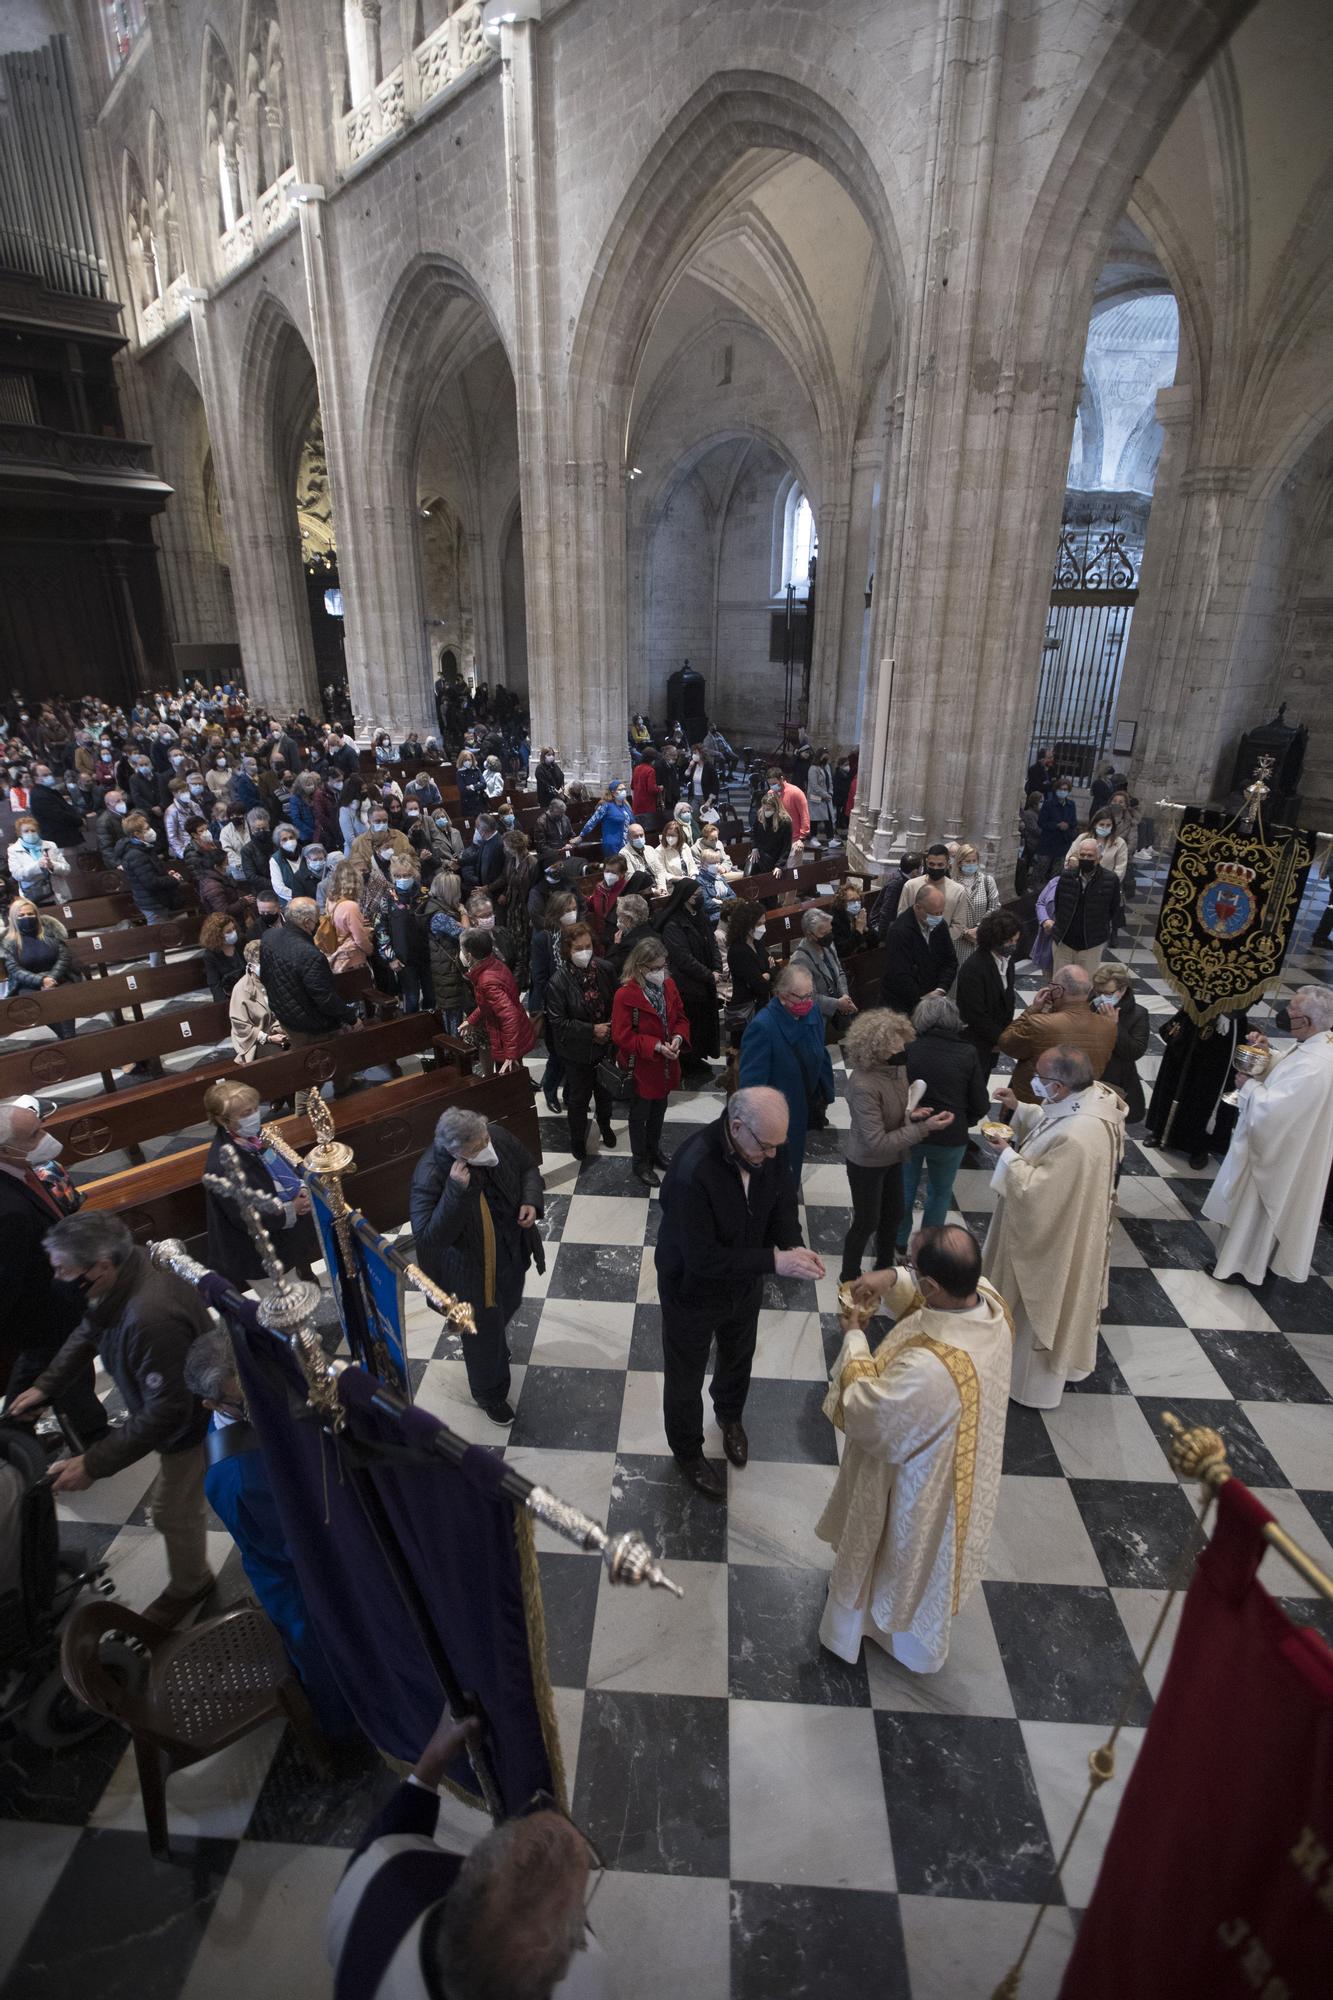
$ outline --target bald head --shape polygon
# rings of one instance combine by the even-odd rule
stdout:
[[[1051,984],[1062,1008],[1086,1008],[1090,1001],[1092,988],[1090,978],[1086,971],[1074,964],[1062,968],[1054,975]]]
[[[913,904],[914,911],[919,921],[924,923],[927,917],[943,915],[945,905],[945,897],[941,889],[929,883],[924,883],[918,887]]]
[[[976,1303],[977,1286],[981,1275],[981,1253],[976,1239],[964,1226],[947,1224],[922,1227],[911,1239],[909,1250],[922,1294],[928,1306],[943,1309],[964,1309]]]
[[[771,1157],[786,1140],[789,1122],[789,1110],[786,1100],[778,1090],[764,1086],[753,1086],[735,1092],[728,1102],[726,1114],[728,1132],[735,1149],[749,1166],[758,1167],[767,1158]]]
[[[285,921],[312,936],[318,926],[319,914],[317,903],[313,899],[293,897],[288,903],[285,913]]]

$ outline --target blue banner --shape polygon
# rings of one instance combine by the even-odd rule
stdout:
[[[359,1213],[353,1217],[352,1242],[365,1306],[371,1353],[370,1371],[410,1399],[412,1394],[408,1367],[404,1323],[404,1282],[401,1273],[389,1259],[386,1239]]]

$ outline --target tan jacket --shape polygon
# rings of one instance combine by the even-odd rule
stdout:
[[[907,1122],[908,1079],[904,1064],[850,1070],[844,1094],[851,1116],[846,1145],[847,1162],[864,1167],[886,1167],[898,1164],[924,1135],[924,1126],[914,1126]]]
[[[1094,1079],[1100,1078],[1115,1048],[1117,1018],[1085,1006],[1039,1014],[1027,1009],[1000,1036],[999,1049],[1015,1059],[1015,1070],[1008,1083],[1021,1102],[1038,1102],[1031,1083],[1040,1053],[1063,1045],[1082,1049],[1091,1061]]]
[[[257,974],[247,970],[232,991],[229,1003],[231,1037],[238,1061],[244,1064],[254,1061],[265,1045],[266,1037],[277,1025],[268,1002],[266,992]]]

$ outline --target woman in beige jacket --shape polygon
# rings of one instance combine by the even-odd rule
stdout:
[[[231,992],[229,1006],[231,1037],[238,1062],[248,1064],[274,1049],[281,1050],[290,1047],[289,1039],[272,1012],[259,973],[260,943],[256,938],[243,947],[246,970]]]
[[[861,1275],[865,1246],[873,1233],[875,1240],[875,1269],[884,1269],[896,1262],[896,1238],[903,1211],[902,1161],[911,1148],[951,1122],[951,1112],[934,1113],[924,1106],[908,1113],[908,1079],[901,1056],[915,1035],[909,1018],[890,1009],[876,1008],[858,1014],[847,1028],[840,1047],[849,1075],[845,1096],[850,1112],[846,1165],[852,1200],[852,1220],[844,1241],[840,1279],[848,1283]]]

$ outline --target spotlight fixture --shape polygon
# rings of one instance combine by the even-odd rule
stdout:
[[[483,38],[491,49],[499,49],[502,26],[520,23],[540,21],[542,12],[542,0],[485,0],[481,18]]]

